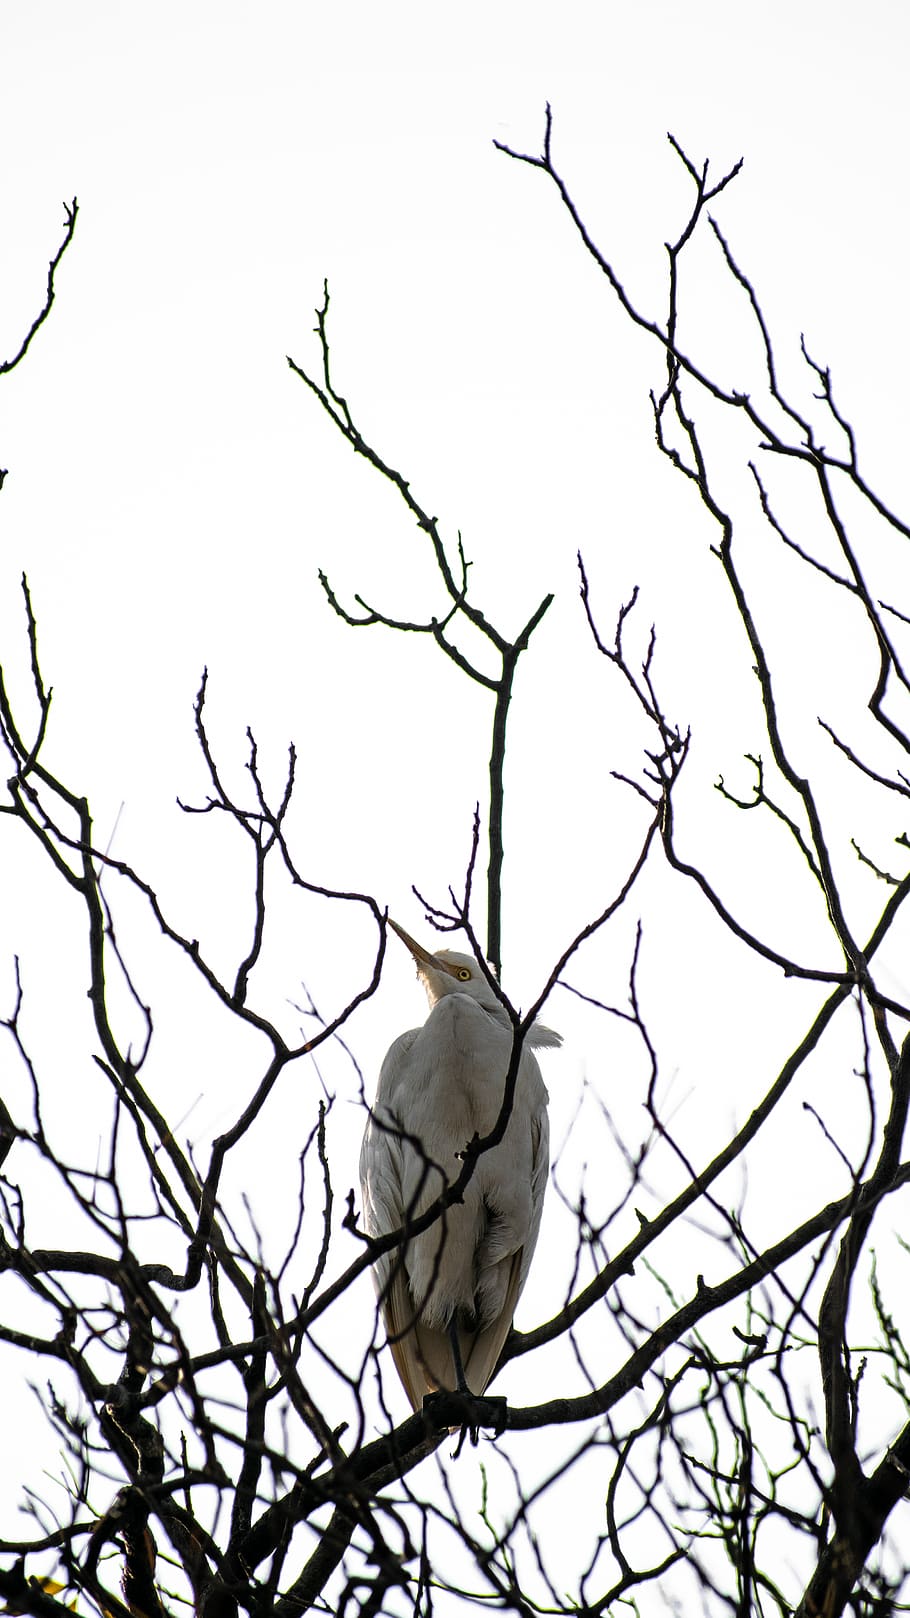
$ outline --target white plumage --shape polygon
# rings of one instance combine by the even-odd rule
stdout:
[[[482,1394],[496,1367],[537,1241],[548,1170],[547,1093],[531,1046],[559,1046],[561,1037],[536,1022],[524,1038],[510,1118],[502,1142],[478,1158],[462,1202],[451,1205],[430,1227],[375,1262],[374,1277],[395,1364],[414,1409],[420,1409],[425,1393],[459,1386],[452,1339],[455,1333],[465,1381],[470,1392]],[[500,1113],[513,1039],[509,1017],[473,957],[446,950],[431,956],[399,927],[390,923],[412,952],[431,1007],[423,1027],[406,1032],[393,1043],[383,1063],[375,1102],[364,1136],[360,1164],[365,1226],[369,1235],[382,1236],[419,1217],[462,1172],[464,1150],[473,1137],[489,1135]]]

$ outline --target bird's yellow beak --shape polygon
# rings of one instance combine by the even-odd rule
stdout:
[[[443,972],[455,976],[457,969],[426,950],[419,944],[399,925],[392,918],[388,918],[388,924],[404,943],[419,966],[423,966],[439,972]]]

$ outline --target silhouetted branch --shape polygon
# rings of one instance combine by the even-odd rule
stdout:
[[[73,238],[78,210],[78,201],[74,197],[70,204],[64,204],[65,230],[61,244],[49,264],[45,302],[38,314],[34,319],[19,348],[11,359],[0,361],[0,375],[6,374],[16,367],[24,358],[37,332],[49,316],[56,292],[55,283],[56,272],[65,253]],[[4,471],[0,477],[0,481],[7,475]]]

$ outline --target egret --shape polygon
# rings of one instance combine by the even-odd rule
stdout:
[[[419,1410],[426,1394],[441,1390],[482,1395],[496,1368],[528,1271],[538,1235],[549,1166],[548,1098],[537,1061],[528,1047],[559,1046],[561,1036],[535,1022],[524,1036],[511,1111],[502,1141],[478,1157],[460,1203],[453,1203],[429,1227],[378,1258],[372,1271],[394,1361],[413,1408]],[[390,919],[390,925],[412,953],[431,1008],[423,1027],[403,1033],[391,1046],[382,1065],[375,1102],[366,1127],[360,1161],[365,1229],[378,1238],[419,1218],[462,1171],[465,1149],[474,1136],[488,1136],[500,1116],[514,1033],[508,1013],[474,957],[448,950],[430,954]]]

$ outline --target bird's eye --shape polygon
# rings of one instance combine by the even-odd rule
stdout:
[[[470,980],[472,976],[470,969],[463,967],[457,970],[457,976],[460,981],[465,982]]]

